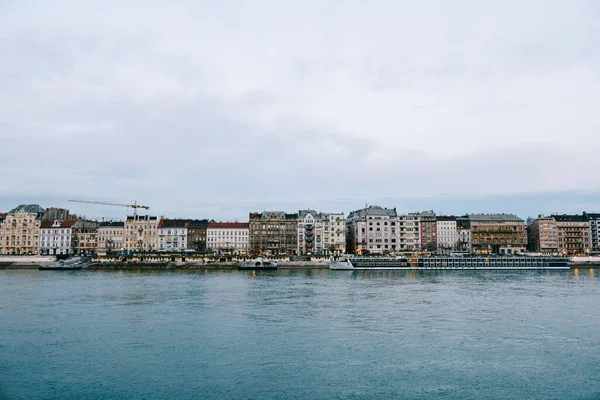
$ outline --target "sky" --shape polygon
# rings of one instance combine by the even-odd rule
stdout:
[[[122,218],[130,209],[70,203],[68,199],[132,202],[148,205],[152,215],[246,221],[250,211],[314,209],[326,212],[348,212],[368,204],[396,208],[400,213],[433,209],[439,213],[506,212],[522,216],[600,210],[600,3],[593,0],[457,1],[260,0],[248,1],[55,1],[0,0],[0,213],[25,202],[66,208],[89,217]]]

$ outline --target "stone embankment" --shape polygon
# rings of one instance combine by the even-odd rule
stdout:
[[[0,269],[37,269],[41,266],[44,266],[56,262],[56,257],[52,256],[0,256]]]

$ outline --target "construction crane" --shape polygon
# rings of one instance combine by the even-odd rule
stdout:
[[[138,204],[137,201],[134,200],[132,204],[125,204],[113,202],[90,201],[78,200],[68,200],[71,202],[85,203],[92,204],[97,204],[113,206],[119,206],[123,207],[132,208],[133,210],[134,216],[137,216],[137,210],[138,208],[147,210],[151,207],[147,206]]]

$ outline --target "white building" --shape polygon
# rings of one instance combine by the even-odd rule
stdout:
[[[78,220],[73,220],[61,221],[56,220],[52,221],[44,221],[40,227],[39,253],[43,255],[68,255],[73,254],[73,243],[72,228]]]
[[[600,251],[600,213],[588,213],[584,212],[584,216],[588,219],[590,227],[590,233],[591,245],[592,251],[596,252]]]
[[[187,249],[188,239],[188,221],[177,219],[162,219],[158,226],[158,251],[183,251]]]
[[[346,251],[346,221],[343,213],[333,213],[331,214],[324,214],[323,223],[323,244],[324,250],[329,252],[331,254],[344,254]]]
[[[410,214],[398,216],[399,223],[398,236],[398,251],[416,251],[420,249],[421,238],[420,233],[420,218],[419,213],[408,213]]]
[[[122,251],[124,247],[123,243],[124,233],[124,222],[102,222],[98,228],[98,253],[104,253],[108,251],[113,251],[118,252]]]
[[[300,210],[298,214],[298,239],[297,254],[323,254],[324,250],[323,230],[324,226],[323,215],[313,210]]]
[[[448,253],[453,250],[456,250],[459,239],[459,235],[456,217],[452,216],[437,216],[436,220],[437,230],[437,249],[438,253]]]
[[[399,220],[395,209],[384,208],[377,206],[369,206],[369,207],[351,212],[346,220],[346,231],[347,251],[350,253],[367,253],[379,254],[397,251],[398,247],[398,226]]]
[[[246,254],[249,250],[249,223],[229,222],[209,222],[207,228],[207,249],[219,252],[224,252],[240,254],[241,253]]]

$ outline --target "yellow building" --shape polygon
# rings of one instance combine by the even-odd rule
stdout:
[[[33,255],[39,253],[39,240],[41,220],[45,210],[37,205],[21,205],[8,213],[2,223],[0,239],[0,253],[10,255]]]
[[[157,250],[158,227],[160,220],[158,217],[145,215],[137,215],[133,216],[127,216],[124,227],[123,247],[125,251],[141,251],[148,252]]]

